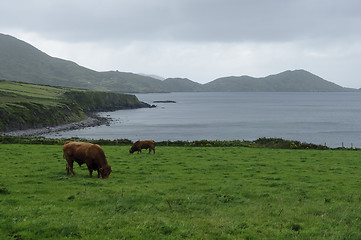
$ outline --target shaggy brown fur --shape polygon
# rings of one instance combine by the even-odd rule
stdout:
[[[102,176],[103,179],[107,179],[112,171],[110,166],[108,165],[103,149],[99,145],[95,144],[88,143],[82,142],[67,142],[63,146],[63,156],[67,162],[66,166],[67,176],[71,172],[74,176],[73,165],[74,161],[78,163],[80,167],[84,163],[87,165],[89,172],[91,178],[93,170],[96,170],[98,173],[98,178]]]
[[[150,155],[152,149],[154,154],[155,154],[155,141],[151,140],[143,140],[141,141],[136,141],[130,149],[129,151],[130,153],[134,153],[136,151],[139,153],[137,154],[141,153],[141,149],[148,149],[149,147],[149,153]]]

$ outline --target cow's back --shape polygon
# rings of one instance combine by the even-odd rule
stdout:
[[[151,140],[138,140],[140,141],[136,141],[133,146],[134,146],[134,150],[136,150],[140,151],[142,149],[149,149],[147,148],[154,149],[155,147],[155,141]]]
[[[146,148],[150,148],[153,149],[155,146],[155,141],[151,140],[144,140],[143,142],[142,140],[142,145],[148,147]]]
[[[87,157],[91,159],[101,166],[107,165],[106,157],[104,152],[102,148],[98,145],[96,144],[92,144],[88,149],[87,155],[89,156]]]
[[[80,163],[84,163],[85,161],[85,159],[87,159],[89,155],[89,148],[90,148],[92,144],[88,143],[78,142],[67,142],[63,147],[63,149],[64,155],[69,157]]]

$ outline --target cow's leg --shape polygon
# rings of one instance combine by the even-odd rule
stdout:
[[[152,149],[150,147],[149,150],[148,154],[150,154]]]
[[[92,174],[93,170],[91,166],[87,161],[86,163],[89,173],[89,177],[92,178]]]
[[[74,176],[73,167],[73,161],[64,151],[63,155],[63,159],[64,157],[66,161],[66,175],[70,175],[69,174],[70,171]]]
[[[66,161],[66,175],[69,175],[69,168],[66,153],[65,155],[65,150],[63,153],[63,159],[67,160]]]
[[[153,154],[155,154],[155,148],[153,148]]]
[[[98,168],[97,172],[98,170],[98,178],[100,178],[100,172]]]
[[[65,170],[66,168],[66,175],[69,175],[69,165],[67,161],[66,166]]]
[[[76,175],[75,174],[73,170],[73,161],[71,160],[67,160],[66,168],[67,172],[67,176],[69,174],[69,170],[70,171],[72,175]]]
[[[70,164],[66,163],[66,175],[69,175],[70,169],[69,165]]]

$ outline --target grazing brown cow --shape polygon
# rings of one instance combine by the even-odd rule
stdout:
[[[66,167],[67,175],[69,175],[69,170],[74,176],[73,165],[74,161],[78,163],[80,167],[84,163],[87,165],[89,172],[91,178],[93,170],[97,170],[98,174],[98,179],[101,175],[103,179],[107,179],[112,171],[110,166],[108,165],[103,149],[99,145],[95,144],[88,143],[82,142],[75,142],[67,141],[63,146],[63,156],[67,162]]]
[[[149,147],[149,153],[150,155],[152,149],[154,154],[155,154],[155,141],[151,140],[143,140],[141,141],[136,141],[130,149],[129,152],[131,153],[135,153],[133,152],[138,151],[138,154],[141,153],[141,149],[148,149]]]

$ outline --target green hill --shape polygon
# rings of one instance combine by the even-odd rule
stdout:
[[[236,92],[331,92],[354,91],[358,91],[355,89],[344,88],[331,82],[325,80],[315,75],[304,70],[295,70],[293,71],[287,71],[277,74],[261,78],[255,78],[247,76],[220,78],[204,85],[204,91],[213,91]]]
[[[66,87],[81,88],[93,90],[125,92],[163,92],[161,85],[162,81],[150,77],[134,74],[114,71],[104,72],[97,72],[78,65],[76,63],[52,57],[44,53],[27,43],[8,35],[0,34],[0,79],[3,79],[15,81]]]
[[[100,92],[66,88],[15,82],[0,80],[0,131],[6,131],[53,126],[82,120],[87,118],[86,113],[96,111],[103,111],[127,108],[143,107],[145,103],[141,103],[134,95],[111,93],[113,92]]]
[[[203,90],[202,85],[202,84],[197,83],[185,78],[168,78],[163,81],[163,86],[167,92],[190,92],[201,91]]]
[[[93,85],[97,87],[91,89],[100,89],[108,91],[120,92],[124,93],[139,92],[166,92],[162,85],[162,81],[151,77],[138,75],[133,73],[129,73],[113,71],[108,71],[110,72],[105,72],[99,73],[100,79]]]
[[[325,80],[304,70],[288,71],[262,78],[255,78],[247,76],[235,77],[228,77],[220,78],[205,84],[200,84],[188,79],[178,78],[170,78],[163,81],[152,77],[138,74],[115,71],[99,72],[80,66],[74,62],[52,57],[44,53],[27,43],[8,35],[0,34],[0,79],[39,84],[77,88],[81,88],[93,90],[120,92],[186,92],[205,91],[225,92],[236,91],[266,91],[289,91],[293,92],[308,91],[358,91],[355,89],[347,89]]]
[[[92,82],[96,81],[97,77],[97,72],[82,67],[73,62],[51,57],[28,44],[11,36],[0,34],[0,79],[4,79],[39,84],[44,84],[58,86],[89,88]]]

